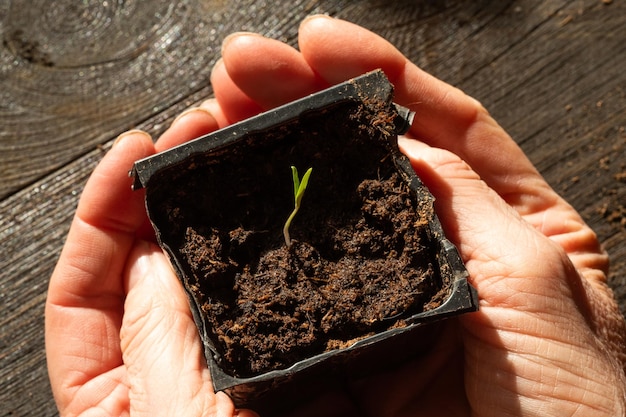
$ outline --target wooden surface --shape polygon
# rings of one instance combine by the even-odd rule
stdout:
[[[57,414],[47,380],[43,335],[43,311],[47,282],[60,251],[82,188],[90,173],[119,133],[137,126],[157,136],[181,110],[211,95],[209,75],[224,36],[236,30],[256,31],[294,44],[300,19],[318,11],[354,21],[385,36],[424,69],[476,96],[517,140],[552,185],[576,207],[597,232],[614,262],[610,281],[626,313],[626,28],[626,2],[619,0],[432,1],[428,0],[293,0],[289,1],[219,0],[125,0],[90,1],[1,0],[0,9],[0,239],[0,414],[6,416],[51,416]]]

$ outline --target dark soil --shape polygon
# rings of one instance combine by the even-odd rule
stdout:
[[[169,177],[150,190],[151,206],[160,208],[150,215],[155,224],[169,224],[168,230],[160,237],[177,259],[176,264],[184,273],[184,283],[202,317],[204,328],[208,330],[214,356],[225,372],[238,377],[253,376],[270,370],[283,369],[302,359],[330,350],[348,346],[355,341],[384,330],[405,325],[409,316],[437,307],[447,296],[450,286],[441,277],[437,258],[439,250],[428,226],[433,206],[420,202],[397,171],[387,136],[362,126],[361,121],[336,123],[329,116],[327,124],[311,123],[302,119],[280,129],[281,141],[272,142],[273,132],[264,132],[242,144],[251,153],[241,153],[233,149],[215,156],[214,162],[199,159],[177,169],[177,177]],[[291,227],[292,246],[287,249],[282,234],[282,227],[293,207],[290,165],[296,165],[302,172],[311,166],[313,170],[302,206]]]
[[[386,180],[365,180],[357,187],[360,210],[358,218],[343,227],[336,225],[314,226],[329,239],[325,246],[319,248],[306,242],[296,241],[288,248],[284,245],[252,256],[241,248],[251,243],[255,246],[255,233],[238,227],[227,234],[214,230],[198,230],[189,226],[182,251],[195,276],[203,278],[196,287],[205,302],[201,305],[215,333],[223,359],[230,371],[238,375],[248,375],[286,367],[305,356],[345,346],[354,340],[394,326],[403,326],[402,317],[433,307],[433,296],[440,290],[433,263],[434,255],[429,253],[426,224],[417,212],[406,184],[396,174]],[[206,287],[202,281],[214,283],[216,287],[211,295],[204,294]]]

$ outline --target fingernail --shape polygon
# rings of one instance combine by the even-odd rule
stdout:
[[[302,25],[311,20],[315,20],[316,19],[321,18],[329,20],[335,20],[334,18],[327,14],[314,14],[312,15],[307,16],[302,20],[301,25]]]
[[[225,48],[230,44],[236,39],[239,38],[249,37],[262,38],[263,36],[257,33],[241,31],[242,32],[235,32],[230,34],[226,36],[222,42],[221,49],[221,55],[223,55]]]
[[[216,117],[216,115],[220,115],[221,113],[220,107],[218,102],[216,98],[211,98],[202,102],[199,107],[205,110],[210,113],[211,113],[212,116]]]
[[[177,123],[181,120],[190,115],[208,115],[215,119],[214,115],[207,109],[202,107],[193,107],[184,111],[176,117],[172,123],[172,125],[176,124]]]
[[[220,56],[213,65],[213,66],[211,70],[211,77],[213,74],[216,70],[224,65],[223,60]]]
[[[201,108],[204,108],[208,110],[212,108],[217,104],[217,100],[213,97],[203,101],[200,105]]]
[[[128,131],[121,134],[115,139],[112,145],[112,147],[118,145],[127,138],[136,135],[140,134],[144,135],[150,139],[151,140],[152,140],[151,136],[146,132],[138,129],[134,129],[129,131]]]

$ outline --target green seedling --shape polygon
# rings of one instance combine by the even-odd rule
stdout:
[[[302,199],[305,191],[308,184],[308,181],[312,171],[312,168],[309,168],[300,180],[296,166],[291,166],[293,180],[294,190],[294,208],[284,225],[283,232],[286,245],[289,247],[291,246],[291,241],[289,233],[289,228],[292,221],[300,208]]]

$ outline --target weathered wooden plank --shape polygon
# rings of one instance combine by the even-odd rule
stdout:
[[[579,210],[596,230],[613,259],[612,283],[626,313],[626,186],[625,173],[626,121],[624,46],[619,36],[626,24],[625,2],[606,4],[600,0],[439,2],[391,1],[297,1],[278,4],[261,1],[192,1],[135,3],[133,13],[140,13],[144,3],[164,12],[165,20],[145,11],[137,26],[156,20],[168,27],[145,39],[136,56],[109,63],[81,67],[86,70],[80,79],[70,59],[95,59],[96,51],[114,53],[107,45],[94,45],[90,55],[80,57],[76,45],[64,44],[65,51],[75,51],[62,57],[48,45],[49,59],[64,64],[48,67],[43,56],[18,59],[9,53],[13,44],[0,47],[0,195],[6,196],[0,204],[0,362],[0,414],[27,416],[56,415],[48,386],[43,341],[43,310],[47,281],[59,253],[82,185],[117,133],[136,125],[158,135],[178,112],[210,94],[207,77],[224,35],[235,30],[254,30],[294,43],[299,20],[307,13],[324,10],[359,23],[386,36],[425,69],[478,97],[522,146],[549,181]],[[23,1],[0,2],[0,34],[8,34],[7,18]],[[22,22],[33,40],[44,46],[34,23]],[[122,20],[131,17],[119,10],[115,16]],[[94,42],[101,43],[107,39],[95,35]],[[59,8],[76,2],[57,2]],[[87,19],[78,13],[72,19]],[[49,3],[39,1],[40,10]]]
[[[207,86],[212,66],[218,56],[221,40],[227,34],[236,30],[253,30],[281,37],[289,29],[293,35],[298,21],[310,12],[336,10],[341,1],[322,2],[299,0],[277,7],[270,7],[264,2],[245,0],[228,2],[223,0],[155,0],[147,2],[77,2],[70,0],[52,2],[23,0],[14,0],[0,4],[0,34],[3,40],[0,48],[0,197],[4,197],[87,152],[110,138],[159,113],[193,93]]]
[[[31,7],[16,0],[10,4],[3,20],[3,47],[0,56],[2,72],[1,90],[3,107],[0,115],[4,128],[0,136],[2,176],[1,195],[5,195],[59,167],[107,140],[113,132],[120,132],[175,102],[196,86],[184,83],[184,78],[174,76],[185,65],[190,73],[198,70],[196,80],[206,78],[206,67],[215,56],[215,42],[207,47],[206,61],[197,67],[182,56],[182,48],[167,48],[174,42],[194,43],[177,35],[180,29],[189,36],[194,32],[185,26],[195,24],[194,15],[190,15],[180,3],[153,2],[127,10],[118,7],[116,2],[94,3],[91,8],[70,7],[72,2],[39,3],[39,7]],[[63,16],[66,5],[70,12]]]

